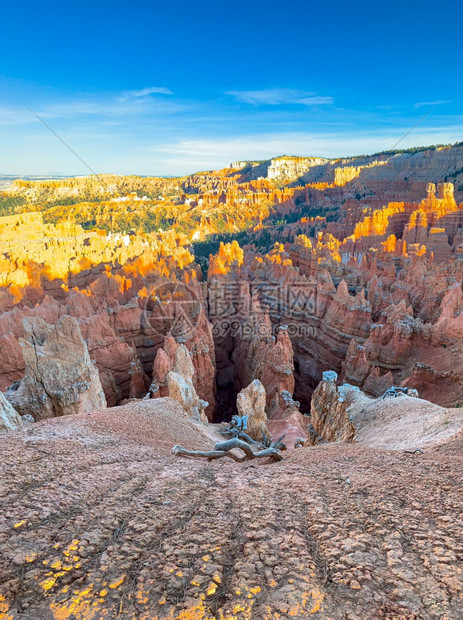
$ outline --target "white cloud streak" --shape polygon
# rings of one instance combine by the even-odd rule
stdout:
[[[125,99],[113,97],[94,97],[63,100],[51,103],[44,103],[38,104],[31,102],[29,106],[40,117],[44,119],[62,119],[67,121],[81,117],[93,117],[98,121],[113,123],[116,118],[125,123],[132,116],[143,116],[149,118],[163,117],[167,115],[185,113],[187,104],[174,100],[143,98],[142,96]],[[0,105],[0,125],[11,126],[39,122],[33,113],[24,105]]]
[[[126,101],[130,99],[143,98],[148,96],[157,94],[166,95],[173,95],[173,92],[169,88],[163,87],[149,87],[139,90],[125,91],[122,95],[120,99],[122,101]]]
[[[333,97],[327,96],[319,96],[314,93],[297,90],[281,88],[273,88],[271,89],[240,91],[226,91],[226,94],[232,96],[238,101],[254,105],[275,105],[296,104],[309,106],[312,105],[329,105],[333,103]]]
[[[434,100],[436,101],[421,102],[415,103],[415,108],[418,108],[428,106],[434,106],[452,103],[452,100]]]

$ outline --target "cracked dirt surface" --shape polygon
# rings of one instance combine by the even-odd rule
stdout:
[[[0,523],[0,618],[10,620],[185,619],[249,620],[315,617],[320,619],[371,620],[460,620],[463,616],[463,522],[463,439],[461,434],[446,443],[417,454],[372,449],[359,445],[326,445],[287,452],[282,463],[215,461],[174,457],[169,453],[174,444],[205,449],[213,442],[167,398],[88,414],[48,420],[1,436]]]

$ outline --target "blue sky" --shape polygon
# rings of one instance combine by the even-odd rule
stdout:
[[[29,106],[97,172],[171,175],[221,167],[236,159],[262,159],[281,154],[338,156],[390,149],[431,107],[432,111],[399,147],[463,140],[461,53],[463,6],[456,0],[441,3],[391,0],[317,2],[288,0],[279,3],[257,0],[246,3],[165,1],[81,1],[77,4],[27,1],[2,5],[0,37],[0,174],[88,174],[87,170],[25,106]]]

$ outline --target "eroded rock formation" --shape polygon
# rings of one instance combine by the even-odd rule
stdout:
[[[18,340],[24,337],[23,319],[38,317],[53,325],[63,314],[76,317],[110,405],[146,395],[154,372],[160,374],[167,360],[154,360],[169,333],[192,353],[194,390],[208,404],[208,419],[228,419],[235,411],[236,394],[255,378],[264,384],[268,419],[277,420],[288,415],[284,391],[301,403],[290,414],[309,411],[312,395],[326,368],[333,368],[342,378],[375,396],[389,386],[419,384],[428,397],[448,406],[463,401],[463,380],[455,361],[463,347],[463,331],[460,325],[463,242],[462,173],[463,146],[449,146],[340,159],[278,157],[266,162],[237,162],[227,169],[198,173],[177,180],[106,176],[107,192],[93,178],[35,182],[18,180],[0,196],[7,201],[0,219],[1,268],[0,291],[0,342],[6,351],[0,362],[0,390],[21,379],[26,369]],[[166,374],[159,378],[159,394],[168,389]],[[201,282],[207,269],[208,282]],[[450,287],[453,297],[445,297]]]
[[[315,434],[315,440],[323,439],[329,441],[335,441],[350,442],[354,441],[356,434],[356,430],[348,412],[349,407],[352,402],[353,392],[356,396],[361,391],[357,388],[349,385],[344,385],[338,388],[336,384],[339,375],[333,371],[324,371],[322,380],[314,392],[311,403],[311,421]]]
[[[173,336],[169,335],[165,339],[163,347],[158,350],[153,365],[153,381],[150,390],[152,397],[157,398],[168,396],[182,405],[182,406],[193,419],[207,421],[205,410],[209,403],[199,398],[194,386],[193,379],[195,372],[191,354],[185,345],[177,343]]]
[[[36,420],[65,415],[88,412],[106,407],[106,402],[97,370],[90,358],[87,346],[82,337],[77,320],[69,316],[62,316],[53,327],[38,318],[27,321],[26,328],[27,339],[19,339],[25,362],[25,374],[18,386],[8,391],[6,395],[9,401],[21,415],[29,414]]]
[[[264,433],[269,438],[269,433],[267,425],[267,416],[265,411],[266,401],[266,392],[264,387],[260,381],[255,379],[245,388],[240,391],[237,397],[237,407],[239,416],[248,416],[247,432],[251,438],[257,441],[262,441]]]

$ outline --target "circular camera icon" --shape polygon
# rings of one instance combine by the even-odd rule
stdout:
[[[144,320],[145,326],[150,326],[151,330],[160,335],[164,336],[170,333],[178,342],[187,341],[193,336],[200,317],[201,303],[197,290],[181,282],[165,281],[151,287],[145,300],[144,311]]]

